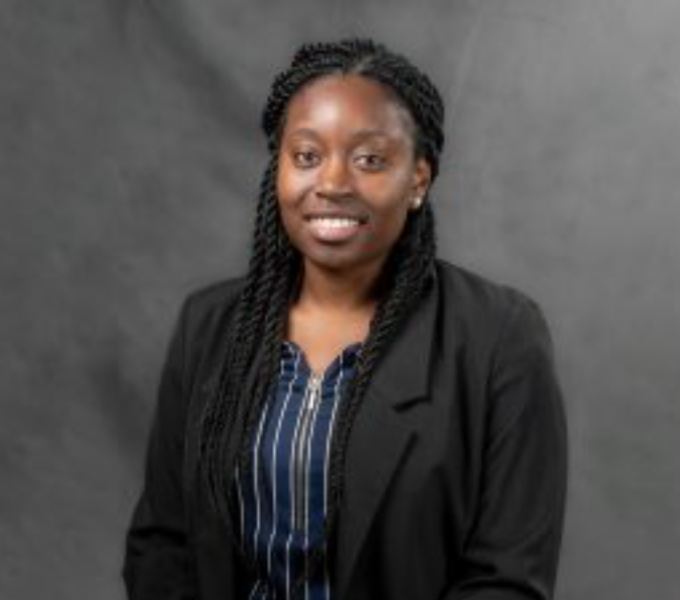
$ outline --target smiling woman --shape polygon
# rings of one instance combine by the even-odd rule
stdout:
[[[193,293],[183,305],[163,371],[147,459],[145,485],[127,534],[124,575],[130,599],[382,600],[547,600],[553,595],[561,536],[566,486],[566,434],[561,395],[553,367],[551,337],[538,305],[521,292],[492,282],[436,257],[434,218],[430,197],[443,145],[444,106],[431,80],[403,57],[370,40],[302,45],[290,65],[274,82],[261,121],[272,153],[261,185],[249,273]]]
[[[290,103],[282,137],[278,171],[277,190],[283,222],[292,243],[305,258],[305,272],[328,268],[343,270],[368,269],[367,278],[375,279],[402,231],[409,211],[417,210],[419,199],[425,195],[430,182],[430,167],[425,159],[416,155],[413,134],[415,127],[408,112],[382,84],[358,75],[346,74],[324,77],[306,85]]]

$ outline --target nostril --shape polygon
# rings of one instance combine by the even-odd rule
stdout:
[[[318,183],[317,190],[319,194],[331,196],[340,196],[349,194],[351,191],[351,186],[348,178],[343,176],[335,176],[331,177],[322,177]]]

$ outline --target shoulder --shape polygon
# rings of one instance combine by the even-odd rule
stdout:
[[[193,320],[200,319],[214,314],[221,311],[227,306],[233,304],[238,297],[245,284],[245,276],[240,276],[231,278],[219,280],[203,286],[196,288],[186,295],[182,304],[182,310],[186,318]]]
[[[524,292],[510,285],[491,280],[477,273],[445,260],[437,258],[435,262],[439,292],[447,299],[456,304],[459,310],[476,314],[480,316],[485,315],[490,317],[496,314],[505,314],[529,306],[537,307],[536,301]]]
[[[491,280],[477,273],[442,259],[436,259],[436,284],[440,299],[440,307],[441,315],[446,327],[456,332],[459,340],[470,341],[486,346],[490,349],[506,338],[509,332],[520,330],[531,336],[537,335],[548,336],[547,327],[542,310],[536,300],[513,286]]]
[[[228,321],[245,284],[245,277],[235,277],[221,280],[196,288],[186,295],[181,303],[176,326],[185,358],[188,363],[186,367],[192,370],[199,363],[202,356],[216,351],[222,341],[228,325]]]

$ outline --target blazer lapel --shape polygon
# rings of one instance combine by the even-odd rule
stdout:
[[[338,521],[337,552],[335,560],[335,575],[338,598],[345,598],[360,549],[394,472],[415,436],[415,426],[410,408],[428,396],[430,358],[437,312],[436,273],[435,280],[416,310],[411,314],[377,366],[353,425],[346,454],[344,495]]]

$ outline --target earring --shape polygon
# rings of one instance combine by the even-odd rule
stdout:
[[[421,205],[423,200],[423,196],[416,196],[412,204],[413,209],[419,209]]]

